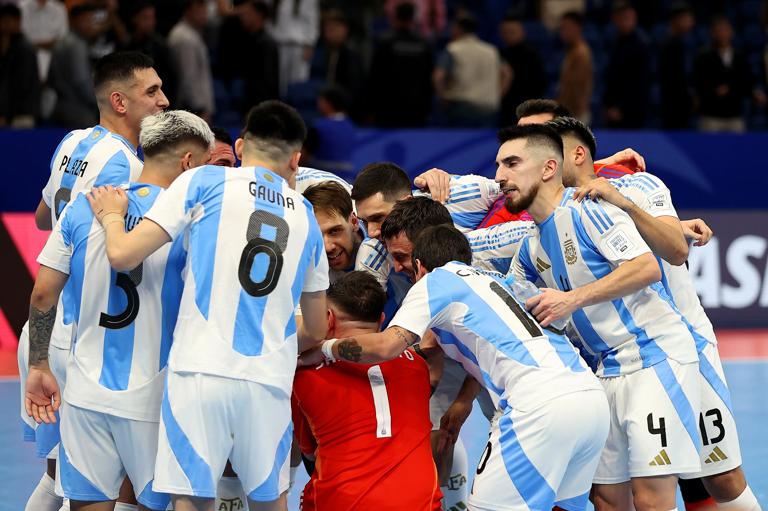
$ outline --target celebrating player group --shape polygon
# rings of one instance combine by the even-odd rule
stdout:
[[[685,266],[690,243],[707,244],[712,233],[701,219],[679,220],[664,181],[646,171],[643,157],[629,149],[599,161],[592,131],[550,100],[529,100],[518,107],[519,124],[499,131],[495,179],[431,169],[414,179],[394,163],[373,162],[361,169],[351,184],[331,173],[299,166],[306,128],[296,110],[276,100],[254,106],[234,147],[193,113],[170,109],[151,60],[138,53],[109,54],[96,65],[94,83],[100,114],[99,126],[70,132],[56,148],[36,216],[38,228],[52,231],[44,248],[19,349],[25,436],[49,462],[26,510],[287,510],[286,495],[298,469],[311,477],[302,492],[301,510],[583,511],[591,500],[597,510],[669,511],[677,509],[677,487],[692,508],[760,511],[745,478],[731,399],[719,358],[716,338]],[[481,459],[469,461],[459,434],[476,401],[491,424]],[[470,486],[467,464],[476,464]]]

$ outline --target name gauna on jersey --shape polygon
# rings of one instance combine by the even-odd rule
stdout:
[[[59,170],[65,173],[77,176],[78,177],[82,177],[88,165],[88,161],[80,159],[72,160],[70,156],[64,155],[62,161],[60,165]]]
[[[256,182],[249,182],[249,190],[251,194],[258,199],[267,201],[273,204],[286,208],[295,209],[294,201],[293,198],[284,196],[279,192],[264,185],[259,184]]]

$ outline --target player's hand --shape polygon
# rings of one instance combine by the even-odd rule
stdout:
[[[620,208],[625,209],[631,204],[629,200],[624,197],[606,178],[596,178],[591,180],[587,183],[577,188],[573,196],[575,200],[580,202],[587,197],[594,200],[600,198]]]
[[[433,199],[441,203],[445,203],[449,199],[450,191],[450,183],[451,175],[442,169],[433,168],[414,178],[414,185],[421,190],[428,191]]]
[[[630,148],[627,148],[608,157],[596,161],[593,163],[605,165],[618,164],[623,165],[637,172],[642,172],[646,171],[646,164],[643,156],[636,151]]]
[[[578,304],[572,291],[566,292],[549,288],[541,288],[541,293],[528,299],[524,305],[537,320],[542,327],[547,327],[557,320],[568,317],[578,308]]]
[[[320,347],[315,347],[301,353],[298,358],[297,367],[316,367],[328,364],[328,362],[322,353]]]
[[[45,423],[49,424],[57,421],[55,413],[59,408],[61,402],[60,395],[60,390],[56,380],[49,368],[30,366],[25,389],[25,409],[28,415],[34,419],[37,423]]]
[[[110,213],[115,213],[121,216],[125,216],[128,206],[128,199],[126,193],[122,188],[117,188],[110,185],[93,188],[86,196],[94,214],[100,223],[105,216]]]
[[[454,445],[458,439],[461,428],[469,416],[472,410],[472,400],[466,401],[462,399],[456,399],[450,406],[442,417],[440,423],[440,430],[447,433],[447,438]]]
[[[683,220],[680,221],[684,234],[686,238],[695,240],[693,244],[695,246],[704,246],[709,242],[713,235],[713,231],[702,219],[696,218],[697,219]]]

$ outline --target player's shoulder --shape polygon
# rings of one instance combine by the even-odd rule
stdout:
[[[558,210],[566,210],[578,225],[576,227],[587,225],[595,228],[601,234],[605,233],[615,224],[615,220],[619,217],[626,216],[624,211],[610,203],[601,199],[594,200],[587,198],[577,202],[572,196],[576,188],[567,188]],[[571,213],[575,211],[575,216]]]
[[[635,188],[647,193],[654,193],[667,188],[666,184],[657,176],[654,175],[647,172],[630,174],[611,180],[611,184],[615,186],[617,189],[621,189],[625,187]]]
[[[328,181],[332,181],[338,183],[350,193],[353,186],[340,177],[330,172],[308,167],[298,167],[296,175],[296,191],[301,194],[308,188],[313,185]]]
[[[387,260],[388,252],[384,244],[376,238],[365,238],[360,245],[356,257],[355,268],[364,267],[374,271],[381,271]]]

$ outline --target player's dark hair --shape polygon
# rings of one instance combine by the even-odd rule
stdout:
[[[556,131],[562,138],[566,136],[573,136],[590,151],[590,157],[594,159],[596,152],[596,140],[594,135],[590,129],[583,123],[577,119],[572,117],[560,117],[544,123],[544,126],[550,127]]]
[[[392,202],[403,196],[411,194],[411,182],[406,172],[396,164],[388,162],[377,162],[366,165],[359,173],[354,182],[351,194],[352,199],[356,201],[364,200],[381,192],[385,200]]]
[[[561,20],[568,20],[576,24],[580,27],[583,27],[585,21],[585,17],[581,12],[577,11],[568,11],[562,15]]]
[[[563,142],[561,136],[552,128],[544,124],[530,124],[504,128],[498,132],[497,137],[500,144],[513,140],[522,139],[526,139],[526,146],[543,147],[547,148],[562,161],[564,156]]]
[[[472,253],[469,242],[464,235],[451,224],[442,224],[428,227],[421,231],[415,241],[412,256],[412,263],[415,271],[417,258],[427,271],[431,271],[452,261],[458,261],[470,265],[472,261]]]
[[[528,99],[517,106],[515,113],[518,119],[529,116],[548,113],[553,115],[554,117],[567,116],[571,116],[570,111],[555,101],[550,99]]]
[[[299,151],[307,135],[306,125],[301,117],[294,108],[278,100],[269,100],[258,104],[251,109],[247,117],[242,137],[246,143],[246,147],[262,154],[272,161],[280,161],[291,156],[294,152]]]
[[[409,2],[402,2],[397,5],[395,9],[395,19],[402,23],[409,23],[414,21],[416,11],[415,6],[412,2],[408,1]]]
[[[225,143],[230,146],[234,145],[233,144],[233,140],[230,132],[226,129],[219,126],[211,126],[211,129],[214,135],[215,140],[221,142]]]
[[[338,183],[333,181],[325,181],[308,187],[303,193],[304,197],[312,204],[315,212],[319,211],[336,214],[347,220],[353,212],[353,206],[351,198],[346,189]]]
[[[386,294],[376,279],[369,273],[362,271],[353,271],[345,274],[329,286],[327,293],[327,298],[330,303],[355,320],[369,322],[379,322],[386,302]]]
[[[419,196],[398,201],[381,226],[381,239],[386,240],[391,239],[404,232],[409,240],[413,241],[424,228],[445,223],[452,224],[452,219],[446,207],[440,203],[426,196]]]
[[[125,51],[108,54],[97,61],[94,67],[94,87],[97,91],[106,84],[115,81],[122,81],[133,80],[135,71],[152,68],[154,64],[152,59],[148,56],[140,52],[134,51]]]

